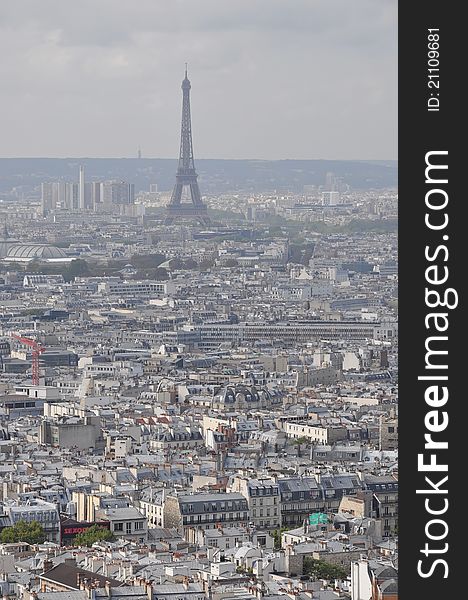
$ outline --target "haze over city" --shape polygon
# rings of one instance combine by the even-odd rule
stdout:
[[[77,3],[54,0],[22,0],[0,5],[0,77],[4,84],[0,103],[3,119],[0,157],[135,156],[140,146],[144,157],[171,158],[177,156],[180,107],[180,80],[187,60],[192,84],[193,129],[196,138],[195,155],[200,158],[221,158],[396,159],[396,62],[397,56],[396,5],[394,1],[299,0],[291,4],[278,0],[222,2],[212,0],[160,2],[149,0],[132,1],[84,0]]]
[[[395,1],[149,0],[21,0],[0,6],[1,98],[0,191],[0,598],[15,600],[398,600],[398,409],[398,166],[396,158],[396,5]]]

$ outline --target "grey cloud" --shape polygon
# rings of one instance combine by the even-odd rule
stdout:
[[[172,156],[177,152],[180,103],[180,84],[184,61],[189,60],[193,91],[193,113],[196,154],[205,157],[314,158],[396,158],[396,3],[392,0],[215,0],[40,0],[18,0],[0,5],[0,74],[4,90],[0,102],[1,113],[11,115],[4,125],[0,153],[4,155],[131,155],[140,143],[147,156]]]

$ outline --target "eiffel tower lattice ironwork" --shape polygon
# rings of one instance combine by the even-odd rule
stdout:
[[[169,202],[166,208],[166,214],[165,223],[170,224],[179,219],[188,219],[196,221],[203,225],[209,224],[210,220],[207,213],[207,206],[202,202],[194,162],[191,123],[190,98],[190,93],[191,85],[187,75],[187,65],[185,71],[185,77],[182,83],[183,98],[182,107],[182,117],[180,149],[178,167],[176,175],[176,182]],[[183,201],[183,194],[186,189],[189,193],[190,198],[189,201]]]

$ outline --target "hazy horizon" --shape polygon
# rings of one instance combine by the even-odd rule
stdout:
[[[139,146],[144,157],[174,158],[178,156],[182,81],[186,60],[192,85],[192,117],[195,158],[270,160],[397,160],[397,0],[353,0],[298,0],[285,6],[285,0],[238,0],[235,4],[208,0],[157,3],[152,0],[83,0],[79,3],[63,0],[20,0],[0,5],[0,76],[3,86],[0,107],[4,116],[0,156],[8,158],[136,157]]]
[[[327,162],[331,161],[344,162],[365,162],[363,163],[379,162],[383,163],[388,162],[398,162],[398,158],[349,158],[343,159],[330,157],[330,158],[289,157],[272,159],[255,157],[243,157],[227,158],[221,157],[208,156],[195,158],[195,162],[200,161],[247,161],[252,162],[256,161],[261,162],[298,161],[322,161]],[[107,160],[167,160],[178,160],[178,156],[129,156],[109,156],[111,155],[101,156],[84,155],[76,156],[69,155],[57,156],[47,156],[0,156],[0,160],[42,160],[40,159],[49,160]]]

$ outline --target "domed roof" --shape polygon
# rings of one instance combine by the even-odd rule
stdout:
[[[265,388],[258,388],[254,385],[236,384],[226,386],[219,390],[215,397],[216,403],[231,405],[242,404],[247,403],[253,406],[255,406],[257,402],[259,405],[267,403],[275,403],[281,401],[281,395],[276,391],[271,391]]]
[[[382,593],[385,593],[385,595],[389,595],[392,594],[396,595],[398,592],[398,583],[396,579],[390,579],[380,584],[380,588]]]
[[[60,259],[67,258],[66,253],[60,248],[43,244],[15,244],[8,249],[7,258],[10,258],[24,260],[37,258],[40,259]]]
[[[398,576],[397,570],[393,568],[393,567],[385,565],[381,565],[374,571],[375,575],[378,579],[395,578]]]

